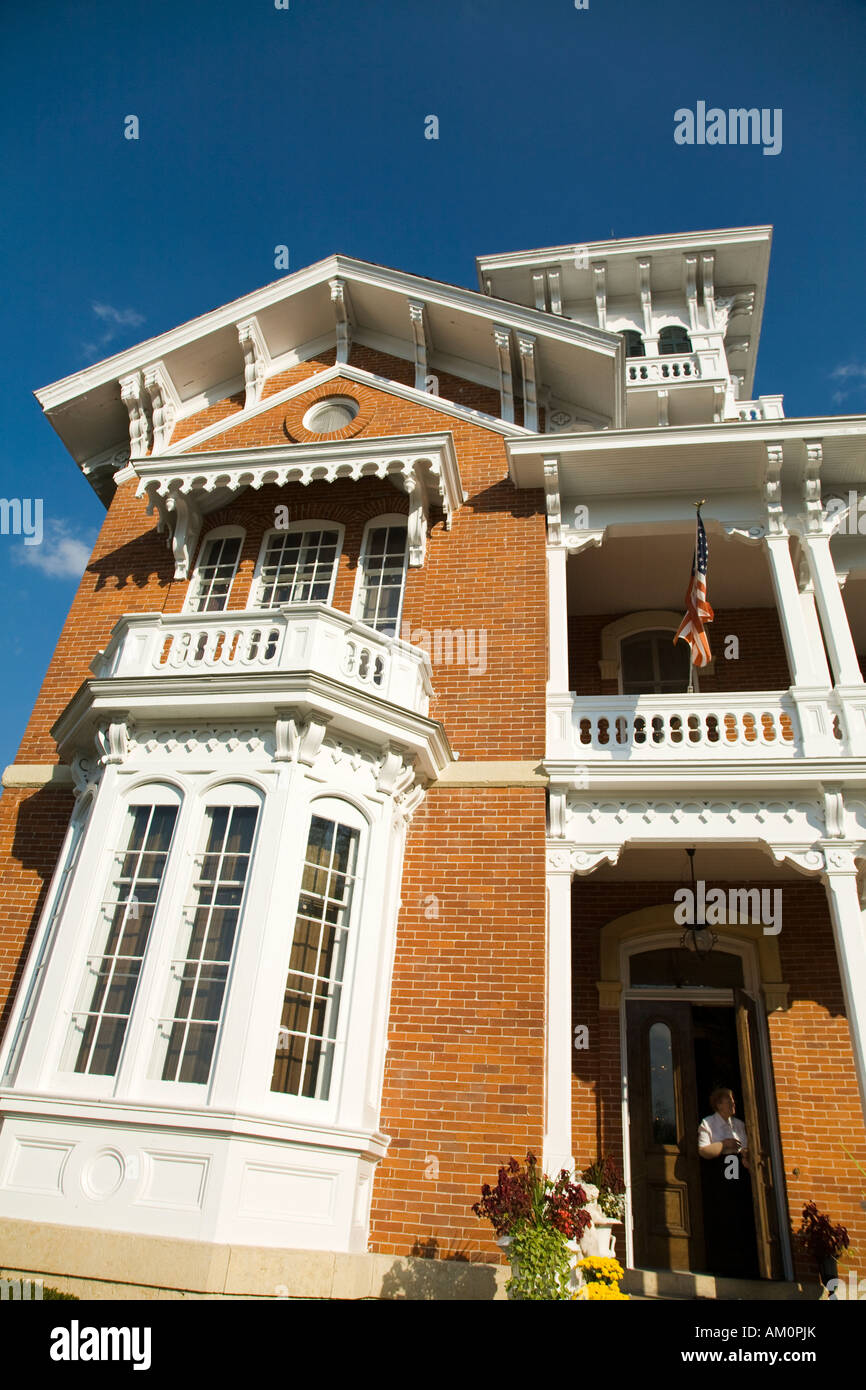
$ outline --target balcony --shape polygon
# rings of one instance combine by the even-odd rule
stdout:
[[[702,376],[700,357],[695,353],[684,355],[667,355],[654,358],[645,357],[628,359],[626,365],[628,385],[657,384],[665,385],[675,382],[695,380]]]
[[[645,770],[661,764],[685,767],[691,762],[725,764],[759,763],[765,768],[809,757],[840,758],[860,751],[866,701],[851,703],[833,694],[808,694],[801,699],[787,692],[739,692],[735,693],[652,696],[551,697],[548,702],[548,760],[575,762],[598,770],[626,765]]]
[[[100,652],[90,667],[97,680],[164,677],[168,679],[238,675],[314,673],[418,715],[426,716],[432,692],[428,654],[397,638],[388,637],[322,602],[310,602],[266,610],[170,615],[151,613],[125,615],[115,626],[105,650]]]
[[[723,355],[713,349],[695,352],[663,354],[627,358],[625,366],[627,393],[627,422],[630,429],[671,425],[690,425],[721,420],[724,414],[726,396],[730,389],[730,381]]]

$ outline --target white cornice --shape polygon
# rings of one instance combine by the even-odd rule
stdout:
[[[390,290],[415,299],[423,299],[429,307],[438,305],[460,310],[472,316],[536,333],[539,337],[574,345],[585,345],[613,358],[620,343],[617,335],[484,295],[480,291],[453,286],[335,254],[232,302],[34,392],[44,411],[51,411],[107,383],[129,375],[195,341],[257,315],[273,305],[335,278],[376,289]]]
[[[531,440],[508,440],[507,447],[509,455],[582,453],[601,449],[662,448],[724,442],[804,440],[818,435],[822,438],[866,435],[866,415],[790,418],[783,420],[713,422],[701,425],[671,426],[661,430],[656,427],[636,429],[610,430],[536,437]]]
[[[677,251],[749,244],[761,240],[771,243],[773,230],[771,225],[726,229],[587,242],[573,242],[568,245],[476,256],[479,278],[479,284],[483,284],[483,274],[492,270],[559,262],[573,258],[576,245],[586,249],[590,259],[619,256],[631,257],[644,252],[657,254]]]

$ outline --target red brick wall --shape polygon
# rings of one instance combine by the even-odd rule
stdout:
[[[783,979],[790,984],[790,1007],[768,1017],[784,1168],[792,1228],[798,1228],[804,1203],[811,1200],[848,1228],[852,1246],[862,1250],[866,1241],[866,1214],[860,1204],[866,1196],[866,1182],[843,1152],[842,1145],[866,1168],[866,1144],[847,1019],[845,1015],[825,893],[819,882],[777,881],[742,885],[783,889],[783,924],[779,939]],[[573,883],[573,1022],[589,1026],[589,1049],[572,1053],[575,1160],[581,1165],[605,1150],[622,1160],[619,1014],[613,1010],[599,1010],[596,983],[600,975],[599,933],[606,924],[627,913],[672,901],[676,883],[595,882],[588,878]],[[799,1255],[795,1263],[798,1276],[814,1280],[815,1272]]]
[[[479,1222],[470,1211],[484,1180],[495,1182],[496,1170],[511,1154],[523,1158],[528,1148],[541,1153],[543,1103],[545,902],[544,792],[536,789],[432,789],[413,823],[406,854],[391,1010],[381,1126],[393,1142],[375,1178],[370,1248],[379,1252],[498,1260],[489,1224]]]
[[[715,664],[713,674],[697,673],[700,692],[768,690],[786,690],[791,683],[777,610],[771,608],[716,610],[715,621],[707,629]],[[602,629],[627,614],[571,616],[568,621],[570,689],[587,697],[617,693],[618,681],[601,680],[599,667]],[[739,640],[739,655],[737,659],[725,659],[725,640],[731,634]]]

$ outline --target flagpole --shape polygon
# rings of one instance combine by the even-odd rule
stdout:
[[[693,659],[693,648],[691,643],[689,643],[689,678],[687,690],[687,694],[694,695],[693,674],[694,670]],[[702,499],[694,503],[696,509],[696,513],[699,513],[701,506],[705,505],[707,499]],[[696,532],[697,530],[697,516],[696,518]],[[695,553],[697,556],[697,547]]]

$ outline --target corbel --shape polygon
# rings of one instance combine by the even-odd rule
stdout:
[[[274,761],[292,762],[296,758],[300,744],[300,732],[297,722],[284,711],[278,711],[275,723],[275,746]]]
[[[543,471],[548,532],[548,540],[550,544],[557,545],[562,544],[562,523],[558,465],[558,459],[554,457],[543,460]]]
[[[739,352],[748,353],[751,347],[751,340],[749,336],[733,336],[726,338],[725,343],[727,353],[730,354]]]
[[[517,337],[523,384],[524,418],[523,423],[526,429],[538,432],[538,420],[536,374],[536,335],[518,332]]]
[[[532,274],[533,291],[535,308],[541,311],[546,311],[547,307],[546,284],[546,278],[543,270]]]
[[[152,453],[157,456],[168,446],[181,403],[172,379],[164,363],[160,361],[145,368],[143,374],[143,393],[149,402],[153,444]]]
[[[404,761],[402,752],[395,744],[389,744],[384,754],[376,783],[377,789],[390,796],[397,788],[397,782],[399,775],[404,769]]]
[[[665,427],[669,426],[669,392],[663,389],[657,391],[657,422],[659,427]]]
[[[147,455],[150,445],[150,424],[145,406],[143,381],[141,372],[137,372],[119,379],[121,398],[128,411],[129,421],[130,459],[142,458]]]
[[[245,409],[257,404],[261,398],[264,383],[271,369],[271,361],[269,352],[257,318],[254,316],[240,322],[236,326],[244,361]]]
[[[409,498],[408,533],[409,563],[410,567],[420,567],[424,563],[429,516],[428,500],[423,480],[413,470],[403,476],[403,484]]]
[[[426,381],[428,374],[427,360],[428,350],[428,328],[426,306],[424,302],[419,300],[409,299],[408,304],[411,328],[413,337],[414,353],[415,380],[414,385],[417,390],[426,390]]]
[[[175,579],[186,579],[190,576],[192,561],[201,531],[203,515],[198,503],[189,496],[184,496],[176,492],[171,492],[165,500],[166,511],[173,520],[171,527],[171,543],[175,564]]]
[[[821,440],[804,440],[806,451],[806,459],[803,478],[803,494],[807,534],[822,534],[824,530],[824,519],[821,495],[821,471],[823,452]]]
[[[336,343],[337,347],[336,358],[337,363],[348,363],[351,345],[351,318],[347,283],[341,278],[334,278],[329,281],[330,296],[334,310],[336,322]]]
[[[308,766],[312,766],[321,748],[331,716],[318,713],[309,717],[301,730],[298,746],[298,761]]]
[[[724,421],[725,413],[726,391],[724,385],[719,384],[714,386],[713,391],[713,415],[714,423],[720,423]]]
[[[113,720],[106,725],[102,725],[96,730],[95,740],[99,756],[98,761],[101,766],[116,765],[124,762],[129,753],[129,739],[132,729],[132,721],[120,720]]]
[[[501,405],[501,420],[514,423],[514,400],[511,361],[511,330],[501,325],[493,325],[493,332],[498,361]]]
[[[592,270],[598,327],[606,330],[606,262],[599,262],[592,265]]]

